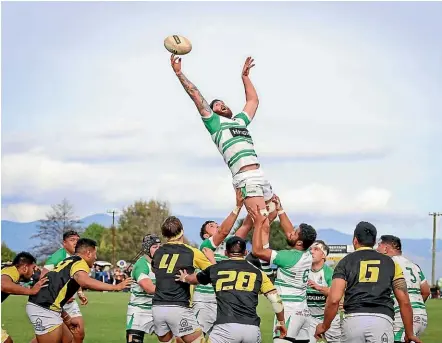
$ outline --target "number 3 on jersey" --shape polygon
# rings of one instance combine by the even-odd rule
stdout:
[[[167,273],[169,274],[173,272],[177,261],[179,257],[179,254],[173,254],[169,262],[168,262],[170,255],[168,254],[164,254],[166,255],[163,255],[159,265],[159,269],[167,269],[166,272]]]
[[[216,285],[216,292],[222,291],[226,291],[234,289],[240,291],[251,291],[254,289],[256,278],[257,277],[255,273],[245,272],[242,271],[238,273],[237,271],[219,271],[217,276],[225,276],[217,280]],[[229,285],[223,285],[227,283],[233,283]],[[236,282],[233,284],[234,280]]]
[[[380,268],[375,265],[380,265],[380,260],[369,260],[365,261],[360,261],[359,282],[364,283],[373,283],[378,281],[379,275],[379,269]]]

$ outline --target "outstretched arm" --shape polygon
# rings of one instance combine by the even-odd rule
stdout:
[[[268,218],[262,215],[258,207],[255,209],[248,207],[247,206],[247,210],[253,222],[254,230],[252,240],[252,251],[253,255],[264,261],[270,262],[272,257],[272,250],[268,248],[264,248],[263,245],[262,229],[263,224]]]
[[[248,114],[250,120],[252,120],[255,115],[257,109],[259,104],[258,96],[256,90],[251,81],[249,77],[249,70],[255,65],[253,64],[254,60],[250,57],[248,57],[245,62],[242,73],[242,79],[244,86],[246,98],[246,104],[242,110]]]
[[[182,73],[181,68],[181,57],[176,57],[172,53],[171,58],[171,65],[180,82],[195,104],[202,117],[209,117],[212,112],[210,106],[201,94],[197,87],[187,79],[187,77]]]
[[[290,237],[294,230],[294,227],[292,223],[285,212],[283,208],[280,200],[278,196],[275,195],[274,199],[275,197],[276,210],[278,214],[281,228],[282,228],[287,239],[290,239]]]

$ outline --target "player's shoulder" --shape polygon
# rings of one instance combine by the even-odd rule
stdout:
[[[47,261],[51,261],[54,264],[56,264],[64,260],[67,256],[67,252],[64,248],[60,248],[51,255],[48,257]]]
[[[211,250],[215,250],[217,248],[213,245],[211,237],[203,240],[199,247],[199,251],[200,249],[201,251],[205,248],[207,248]]]
[[[12,280],[14,282],[18,282],[20,275],[17,268],[14,266],[10,266],[3,268],[1,271],[1,275],[5,275],[9,276]]]

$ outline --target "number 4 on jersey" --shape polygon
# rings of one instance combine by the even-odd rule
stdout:
[[[159,265],[160,270],[161,269],[166,269],[166,273],[170,274],[171,273],[173,272],[177,261],[179,257],[179,254],[173,254],[171,257],[170,261],[168,262],[170,255],[171,254],[166,254],[164,255],[163,255]]]

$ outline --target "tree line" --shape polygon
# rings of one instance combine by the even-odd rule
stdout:
[[[85,227],[79,218],[75,214],[74,207],[66,198],[58,204],[52,205],[50,211],[46,214],[46,218],[39,220],[37,231],[31,238],[40,242],[33,247],[31,251],[41,263],[58,249],[62,247],[62,237],[64,232],[71,230],[78,231],[81,237],[90,238],[98,243],[97,260],[112,261],[113,241],[113,231],[111,227],[106,227],[97,223],[93,223]],[[154,233],[161,237],[161,224],[171,214],[169,205],[165,202],[153,200],[146,201],[140,200],[123,209],[115,226],[115,261],[122,260],[130,261],[136,255],[140,248],[142,239],[147,233]],[[271,225],[270,245],[273,250],[288,249],[285,236],[278,221],[274,221]],[[1,261],[11,261],[16,254],[2,241]],[[200,242],[189,242],[185,237],[186,243],[197,246]],[[239,219],[234,228],[239,227],[244,219]],[[251,243],[253,231],[246,237]]]

